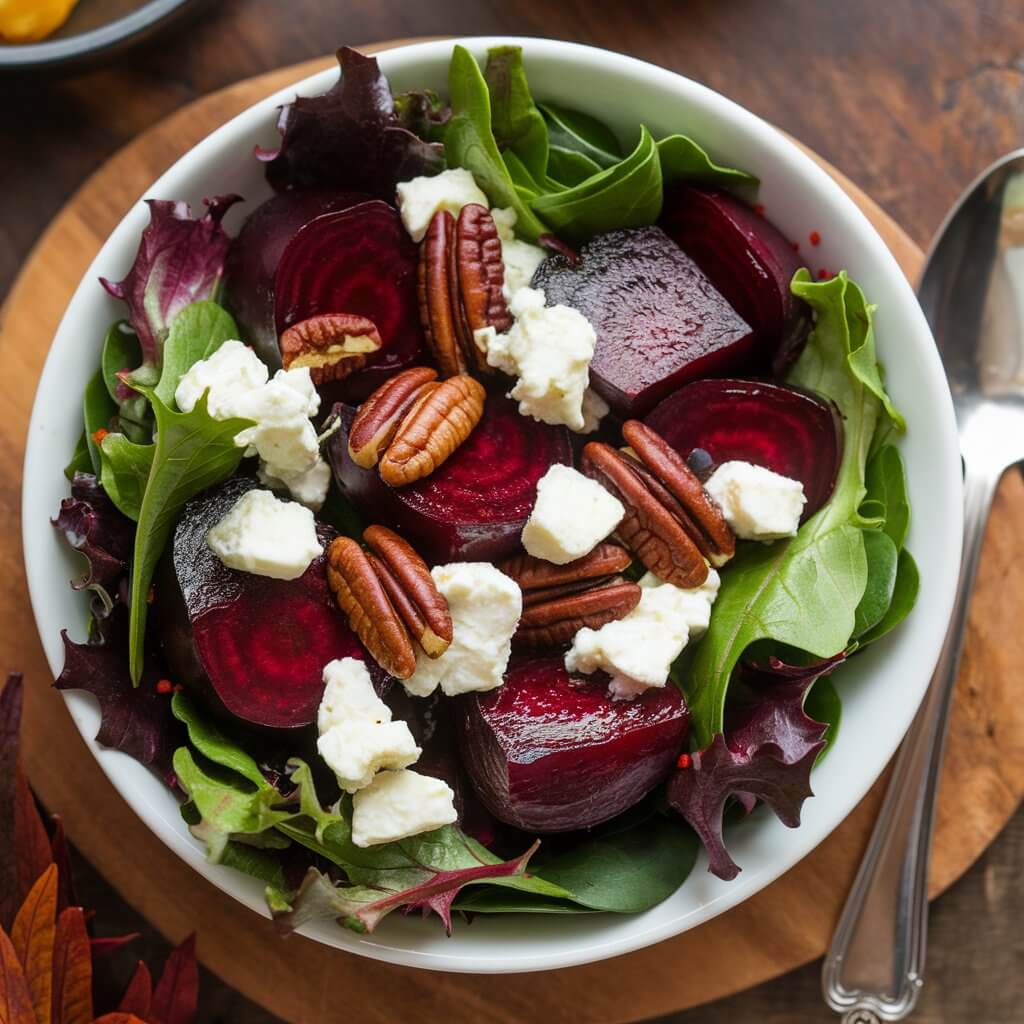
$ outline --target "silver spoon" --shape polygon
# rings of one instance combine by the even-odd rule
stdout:
[[[1024,459],[1024,149],[1008,154],[979,176],[960,198],[936,236],[919,287],[919,299],[932,328],[948,376],[957,417],[964,468],[965,506],[963,557],[953,613],[931,686],[897,757],[882,810],[824,962],[822,979],[825,1001],[850,1024],[903,1020],[913,1010],[923,985],[928,911],[927,888],[930,846],[947,723],[985,527],[997,485],[1005,470]]]

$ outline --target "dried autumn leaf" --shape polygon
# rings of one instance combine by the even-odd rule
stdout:
[[[50,1024],[51,1013],[54,948],[56,932],[57,867],[52,863],[34,884],[16,916],[11,933],[11,940],[23,970],[38,1024]]]
[[[140,933],[131,933],[121,936],[90,938],[89,942],[92,959],[97,960],[109,956],[140,937]]]
[[[196,1012],[198,1000],[198,968],[195,955],[195,936],[193,932],[169,955],[153,994],[152,1002],[148,1017],[150,1024],[190,1024]]]
[[[145,1018],[150,1014],[153,995],[152,981],[150,973],[144,962],[140,960],[132,977],[122,997],[118,1007],[119,1012],[136,1015]]]
[[[70,855],[70,851],[62,821],[59,816],[53,815],[54,831],[51,841],[51,860],[57,865],[58,875],[57,912],[59,916],[65,909],[79,905],[75,894]]]
[[[53,987],[52,1024],[90,1024],[93,1018],[91,948],[82,907],[73,906],[63,910],[57,920],[53,967]]]
[[[11,941],[4,930],[0,927],[0,1011],[2,1024],[37,1024],[27,983],[19,961]]]
[[[16,767],[14,817],[15,856],[18,885],[18,900],[23,902],[36,881],[54,861],[50,842],[20,762]]]
[[[93,1024],[147,1024],[147,1022],[133,1014],[116,1011],[104,1015],[93,1022]]]
[[[21,674],[11,674],[0,694],[0,928],[10,928],[19,905],[15,833],[16,769],[18,758],[23,686]]]

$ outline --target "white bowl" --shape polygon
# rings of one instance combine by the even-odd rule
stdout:
[[[960,464],[951,399],[934,343],[911,288],[889,251],[857,207],[823,171],[774,128],[718,94],[669,71],[617,54],[564,42],[522,39],[530,82],[536,96],[593,113],[628,136],[641,118],[656,136],[679,131],[695,136],[718,161],[752,170],[762,178],[760,198],[772,219],[793,239],[820,232],[815,265],[847,269],[878,309],[875,327],[890,392],[910,424],[902,444],[915,514],[908,543],[921,568],[922,586],[915,612],[897,631],[842,668],[836,680],[844,702],[844,718],[833,752],[814,773],[815,798],[805,803],[802,827],[791,831],[765,812],[730,830],[729,849],[744,871],[733,882],[722,882],[707,873],[702,859],[684,886],[660,905],[639,915],[484,916],[447,938],[437,922],[392,915],[370,936],[359,936],[327,922],[303,929],[310,938],[372,958],[434,970],[486,973],[555,969],[622,954],[693,928],[753,895],[803,858],[843,821],[874,782],[899,744],[926,690],[952,605],[962,527]],[[81,431],[80,400],[84,383],[95,370],[106,326],[125,311],[98,286],[99,274],[118,280],[130,265],[149,212],[139,200],[108,239],[74,295],[52,345],[41,379],[30,426],[25,464],[23,510],[25,559],[33,609],[50,666],[56,675],[62,666],[61,628],[81,636],[85,618],[82,598],[66,585],[79,566],[48,522],[68,490],[61,471]],[[332,69],[267,98],[221,127],[179,160],[146,193],[146,197],[184,199],[198,205],[205,195],[236,192],[246,197],[245,211],[269,194],[252,146],[275,144],[275,108],[295,95],[321,93],[337,79]],[[74,720],[111,782],[151,829],[198,872],[261,915],[265,913],[261,883],[205,860],[202,848],[187,832],[171,792],[139,763],[92,742],[100,720],[94,700],[81,692],[64,694]],[[396,92],[426,86],[444,92],[451,41],[415,44],[378,55]],[[478,57],[506,38],[465,41]]]

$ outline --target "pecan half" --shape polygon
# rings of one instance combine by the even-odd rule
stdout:
[[[429,367],[413,367],[390,378],[371,394],[359,408],[350,426],[348,448],[350,457],[358,465],[364,468],[371,468],[377,465],[381,452],[387,448],[403,419],[420,394],[424,386],[436,380],[437,372]]]
[[[283,368],[288,369],[309,367],[314,385],[343,379],[365,365],[369,356],[381,348],[382,342],[375,324],[366,317],[344,313],[329,313],[314,316],[294,324],[285,330],[279,340]]]
[[[409,631],[427,655],[433,658],[439,657],[449,646],[453,637],[453,624],[447,601],[437,588],[426,563],[410,544],[390,529],[375,524],[364,531],[363,538],[372,553],[368,556],[393,604]]]
[[[500,238],[490,212],[482,205],[470,204],[462,208],[457,222],[448,211],[439,211],[433,217],[421,247],[418,271],[418,293],[421,321],[427,343],[445,377],[467,372],[469,368],[482,373],[492,372],[474,340],[474,331],[490,326],[501,332],[511,327],[512,318],[503,294],[504,268]]]
[[[632,562],[629,553],[613,544],[601,544],[586,556],[561,567],[527,555],[519,555],[502,563],[499,568],[518,582],[523,592],[524,609],[515,638],[519,644],[529,647],[549,647],[568,643],[582,627],[596,628],[629,614],[639,602],[642,590],[637,584],[624,580],[618,574]]]
[[[448,379],[438,384],[427,385],[431,390],[423,392],[407,413],[380,459],[379,468],[381,477],[389,486],[398,487],[411,483],[432,473],[466,440],[482,416],[486,395],[483,386],[473,378],[463,374]]]
[[[342,536],[334,539],[328,548],[326,557],[328,582],[340,608],[346,615],[350,625],[370,654],[385,671],[399,679],[408,679],[415,671],[416,659],[410,636],[367,555],[354,539]]]

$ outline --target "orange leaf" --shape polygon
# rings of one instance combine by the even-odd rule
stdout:
[[[5,932],[0,927],[0,1024],[35,1024],[36,1020],[28,987],[12,943]]]
[[[101,1017],[96,1019],[92,1024],[147,1024],[142,1019],[131,1013],[117,1011],[106,1014]]]
[[[19,903],[25,900],[32,886],[54,859],[52,855],[50,841],[20,763],[16,767],[14,818],[15,852]]]
[[[11,940],[24,971],[38,1024],[50,1024],[52,1004],[52,985],[56,906],[57,868],[52,863],[34,884],[16,916],[11,933]]]
[[[62,911],[57,921],[54,954],[52,1024],[90,1024],[93,1014],[91,984],[92,978],[91,950],[83,910],[79,907],[70,907]]]
[[[144,1018],[149,1015],[152,999],[152,981],[150,973],[145,963],[140,960],[134,973],[119,1003],[118,1010],[127,1013],[134,1013]]]
[[[188,936],[169,956],[153,994],[152,1004],[148,1016],[154,1024],[190,1024],[196,1013],[198,998],[198,968],[195,955],[195,933]]]

